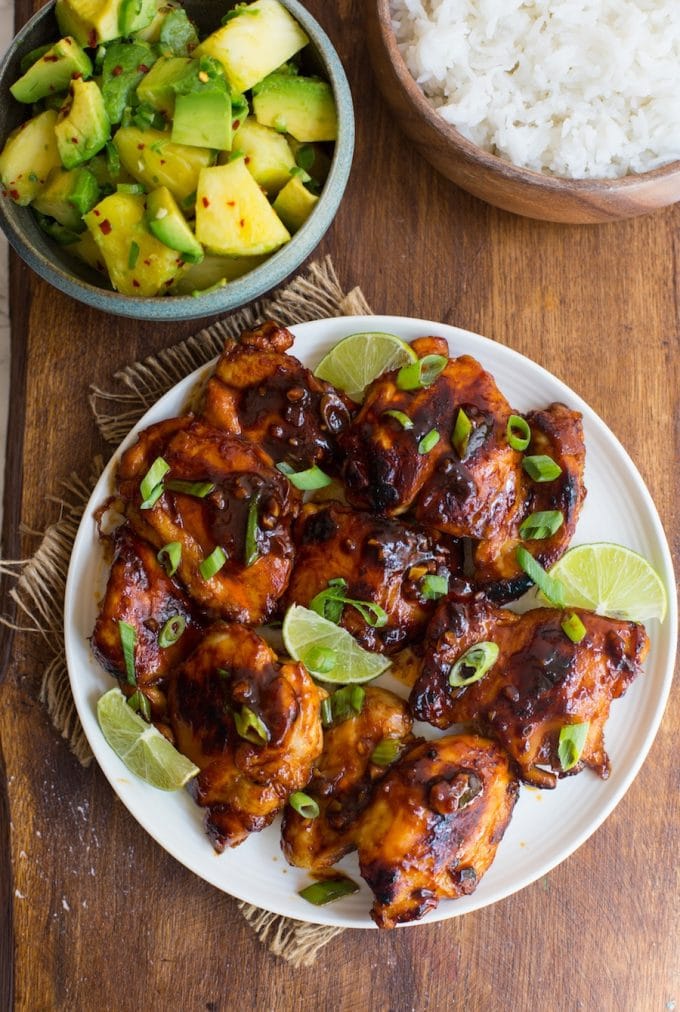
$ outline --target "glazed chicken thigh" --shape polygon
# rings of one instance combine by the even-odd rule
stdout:
[[[518,794],[519,784],[508,756],[494,742],[471,735],[458,735],[421,743],[408,751],[376,785],[371,801],[361,817],[356,835],[361,873],[376,896],[371,915],[380,928],[390,928],[400,923],[415,920],[436,907],[441,898],[455,898],[472,892],[490,865],[510,819]]]
[[[171,681],[168,699],[168,714],[177,747],[202,770],[192,785],[197,804],[208,809],[206,828],[217,851],[240,844],[249,834],[269,825],[290,794],[306,785],[322,749],[320,703],[323,696],[302,665],[293,662],[279,663],[273,650],[256,632],[241,625],[216,623]]]
[[[523,780],[538,787],[553,788],[558,777],[578,773],[585,765],[606,779],[610,764],[604,747],[604,729],[612,700],[621,696],[639,673],[650,644],[643,625],[610,619],[580,610],[573,611],[585,628],[583,639],[574,643],[562,627],[565,612],[542,607],[521,615],[497,608],[480,596],[475,599],[442,602],[428,629],[421,675],[413,687],[409,702],[414,716],[443,729],[457,723],[469,723],[497,738],[517,763]],[[499,655],[482,679],[463,687],[450,685],[453,667],[471,647],[485,642],[497,645]],[[587,737],[578,761],[566,772],[559,761],[559,736],[563,726],[588,724]],[[471,672],[463,666],[463,674]]]

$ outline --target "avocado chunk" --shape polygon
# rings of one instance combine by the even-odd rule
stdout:
[[[231,102],[226,90],[211,89],[200,92],[177,96],[172,131],[172,140],[177,143],[220,150],[229,150],[232,144],[231,113]]]
[[[32,104],[52,94],[65,91],[68,87],[72,78],[77,75],[86,78],[91,77],[92,67],[89,57],[71,36],[67,36],[48,49],[9,89],[15,99],[23,103]]]
[[[32,50],[27,53],[21,58],[20,65],[20,72],[22,76],[46,53],[52,48],[53,43],[48,43]]]
[[[187,211],[187,202],[190,197],[192,202],[197,188],[200,170],[214,163],[214,152],[207,148],[175,144],[168,133],[152,129],[142,130],[132,126],[119,128],[114,136],[113,141],[123,166],[132,177],[150,190],[166,185],[183,209]]]
[[[146,226],[146,210],[144,197],[122,193],[116,193],[107,197],[85,216],[85,222],[97,245],[108,272],[113,288],[126,295],[151,297],[165,292],[185,268],[184,262],[177,252],[162,243],[151,234]]]
[[[268,259],[267,255],[248,257],[222,257],[208,254],[200,263],[190,266],[187,270],[173,285],[171,289],[171,295],[190,295],[214,288],[221,283],[225,284],[249,273]]]
[[[233,151],[242,153],[248,170],[259,185],[265,189],[268,195],[274,195],[289,181],[291,171],[295,166],[295,159],[286,138],[273,129],[261,125],[252,117],[248,117],[234,134],[232,145]]]
[[[147,105],[160,112],[170,119],[174,113],[176,93],[174,86],[186,76],[192,62],[189,58],[175,57],[160,57],[137,87],[137,97],[140,103]]]
[[[322,79],[288,75],[272,74],[253,89],[253,109],[258,122],[282,132],[291,134],[297,141],[306,142],[334,141],[337,136],[337,113],[332,90],[329,84]]]
[[[195,51],[194,56],[210,55],[220,62],[233,89],[242,92],[248,90],[288,60],[309,42],[308,37],[294,18],[277,0],[254,0],[256,2],[235,8],[225,25],[209,36]]]
[[[0,155],[0,177],[4,194],[8,196],[16,203],[23,206],[30,204],[44,187],[52,170],[61,165],[55,134],[57,114],[54,110],[47,110],[23,124],[10,134]]]
[[[60,157],[65,169],[74,168],[86,162],[101,150],[110,138],[110,125],[101,91],[94,81],[85,82],[77,78],[72,81],[67,99],[59,112],[55,132]]]
[[[155,17],[156,11],[155,0],[120,0],[118,19],[119,36],[128,36],[149,26]]]
[[[100,44],[110,41],[120,36],[119,25],[119,12],[120,0],[57,0],[55,11],[58,24],[61,34],[73,36],[82,47],[96,48]]]
[[[303,170],[298,169],[297,172],[280,192],[273,204],[274,210],[291,233],[296,232],[306,221],[318,203],[319,197],[305,187],[303,179]]]
[[[45,187],[32,204],[38,212],[54,219],[65,228],[77,233],[82,232],[85,227],[82,217],[95,206],[99,199],[99,186],[94,175],[86,168],[67,170],[57,168],[52,171]]]
[[[192,23],[183,9],[177,9],[169,12],[164,19],[159,30],[159,48],[164,55],[189,56],[198,45],[199,41],[195,27]]]
[[[107,47],[103,65],[101,89],[107,114],[111,123],[116,124],[121,121],[125,108],[129,105],[133,94],[156,60],[156,55],[148,44],[141,42],[115,43]]]
[[[195,237],[177,203],[167,187],[160,187],[149,194],[147,201],[147,220],[149,229],[156,238],[170,248],[180,253],[187,263],[196,264],[203,260],[204,254],[202,247]]]
[[[272,252],[290,239],[290,234],[272,209],[266,197],[247,169],[243,157],[227,164],[201,170],[196,198],[196,237],[209,251],[226,256],[255,256]]]

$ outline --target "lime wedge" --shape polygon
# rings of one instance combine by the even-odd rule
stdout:
[[[361,683],[374,679],[390,666],[390,660],[381,655],[364,650],[347,631],[309,609],[293,604],[286,613],[282,628],[283,642],[290,656],[304,664],[309,651],[317,653],[320,646],[335,654],[335,665],[329,670],[324,670],[321,676],[324,683],[338,684]]]
[[[641,622],[656,618],[663,621],[667,606],[666,590],[657,572],[646,559],[628,548],[612,543],[595,543],[572,548],[549,571],[550,576],[560,581],[566,592],[566,606],[581,607],[612,618]]]
[[[167,791],[178,790],[199,772],[198,768],[184,756],[153,726],[147,723],[127,705],[126,698],[119,688],[113,688],[101,697],[97,704],[97,717],[104,736],[111,747],[131,772],[154,787]]]
[[[417,356],[408,343],[393,334],[379,332],[368,332],[350,335],[338,343],[322,360],[315,371],[315,377],[328,381],[358,403],[362,401],[366,389],[371,382],[382,374],[417,361]]]

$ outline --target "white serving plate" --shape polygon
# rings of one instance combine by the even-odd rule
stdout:
[[[652,645],[643,673],[620,701],[615,701],[605,733],[613,771],[606,782],[587,770],[560,783],[554,792],[523,787],[510,825],[499,848],[495,862],[473,895],[442,903],[420,923],[449,919],[494,903],[537,880],[574,852],[604,821],[624,795],[644,761],[660,723],[672,679],[677,631],[677,606],[671,558],[663,529],[649,492],[625,450],[599,417],[568,387],[544,369],[513,350],[469,332],[432,322],[403,317],[342,317],[291,327],[296,337],[293,353],[312,368],[339,339],[360,331],[390,331],[407,340],[428,334],[447,337],[452,355],[472,354],[491,372],[510,403],[521,412],[559,400],[583,413],[587,452],[585,477],[588,494],[573,544],[604,540],[617,542],[638,551],[656,567],[668,590],[669,613],[661,626],[656,620],[647,625]],[[369,913],[373,895],[360,878],[355,854],[347,857],[338,865],[362,885],[359,892],[322,908],[312,906],[296,894],[310,879],[306,872],[288,866],[280,851],[278,823],[221,856],[216,855],[203,830],[203,814],[185,791],[167,795],[132,776],[104,740],[96,719],[96,700],[115,683],[92,658],[89,641],[108,570],[92,513],[112,491],[118,459],[143,427],[181,413],[194,386],[211,366],[195,371],[158,401],[128,436],[102,474],[84,514],[73,548],[65,596],[66,654],[73,695],[87,737],[99,765],[118,796],[141,826],[176,859],[220,890],[265,909],[306,921],[343,927],[374,928]],[[377,682],[405,696],[407,690],[388,673]],[[439,734],[426,725],[417,725],[433,738]]]

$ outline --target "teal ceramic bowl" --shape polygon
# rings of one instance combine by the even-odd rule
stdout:
[[[80,301],[107,313],[144,320],[173,321],[203,318],[231,311],[263,295],[296,271],[317,246],[333,221],[343,196],[350,172],[354,146],[354,115],[350,89],[340,60],[330,40],[318,23],[297,0],[281,0],[302,26],[311,40],[305,55],[307,72],[319,74],[331,83],[337,105],[339,129],[330,171],[319,201],[309,219],[287,244],[256,269],[220,289],[197,297],[179,296],[136,298],[119,294],[106,285],[101,276],[68,254],[67,247],[61,247],[42,233],[30,209],[17,206],[8,197],[0,198],[0,224],[14,249],[35,272],[59,290]],[[23,55],[58,36],[52,0],[18,34],[0,65],[0,148],[11,131],[27,118],[27,108],[14,100],[8,89],[20,75],[19,65]],[[226,11],[234,5],[234,0],[184,0],[183,5],[203,36],[215,28]]]

